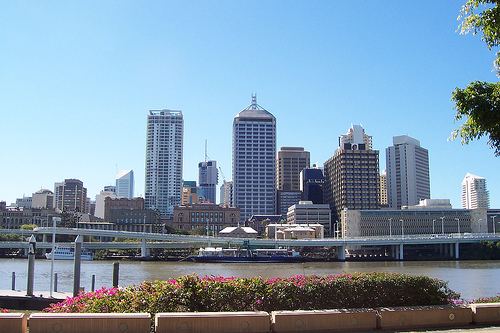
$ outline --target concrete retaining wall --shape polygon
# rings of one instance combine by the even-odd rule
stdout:
[[[155,319],[155,333],[177,332],[194,333],[226,333],[248,332],[257,333],[267,333],[270,329],[270,318],[268,312],[201,312],[197,313],[157,313]]]
[[[485,303],[466,306],[447,306],[403,307],[368,309],[347,309],[312,311],[276,311],[269,314],[265,312],[210,312],[188,313],[158,313],[155,318],[155,333],[174,332],[186,333],[245,332],[259,333],[274,332],[306,332],[313,333],[343,331],[364,331],[440,327],[458,327],[470,325],[500,325],[500,303]],[[148,333],[151,328],[151,315],[146,313],[33,313],[28,317],[23,313],[0,313],[0,333],[26,333],[29,325],[29,333],[72,332],[127,332]]]
[[[472,319],[475,324],[485,325],[496,324],[500,324],[500,303],[478,303],[476,304],[471,304],[469,305],[472,310],[473,315]]]
[[[30,315],[29,320],[29,333],[69,332],[76,333],[101,332],[99,333],[112,332],[141,333],[146,333],[150,332],[151,322],[151,317],[149,313],[35,313]]]
[[[465,306],[427,306],[425,307],[405,307],[383,308],[379,310],[379,322],[377,327],[381,329],[402,329],[422,327],[465,326],[472,323],[472,310]]]
[[[27,333],[27,316],[23,313],[0,313],[0,333]]]
[[[288,333],[297,332],[328,332],[339,331],[372,330],[376,329],[377,319],[377,312],[373,309],[344,309],[342,310],[301,311],[277,311],[271,313],[272,323],[272,331],[278,333],[284,332]]]

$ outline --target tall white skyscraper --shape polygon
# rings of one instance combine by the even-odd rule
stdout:
[[[244,221],[253,215],[274,215],[276,210],[276,187],[275,183],[276,177],[276,119],[273,115],[257,104],[256,95],[252,95],[252,104],[236,115],[233,122],[233,160],[232,165],[234,193],[234,205],[242,210],[240,220]]]
[[[462,209],[489,209],[489,194],[486,188],[486,179],[478,176],[467,173],[465,177],[462,182]]]
[[[130,199],[134,198],[134,174],[132,169],[127,170],[123,170],[118,172],[116,176],[116,195],[119,197],[124,197]]]
[[[391,208],[399,209],[403,206],[413,206],[419,204],[421,199],[430,199],[430,188],[429,161],[427,149],[421,147],[419,141],[408,136],[404,135],[393,137],[393,146],[386,148],[387,191],[388,206]]]
[[[183,117],[181,111],[165,110],[150,110],[147,120],[147,133],[146,156],[145,179],[145,208],[154,210],[158,209],[161,213],[162,217],[169,219],[173,217],[173,208],[181,204],[182,173],[183,159]]]
[[[216,203],[216,186],[218,183],[218,176],[217,163],[213,160],[208,160],[210,161],[200,162],[198,166],[199,168],[199,186],[200,196],[204,197],[206,202]]]

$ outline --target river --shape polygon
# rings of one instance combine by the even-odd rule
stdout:
[[[461,294],[462,298],[466,300],[495,296],[500,294],[500,261],[406,261],[374,262],[317,262],[272,264],[268,263],[234,263],[230,264],[212,263],[208,264],[188,262],[138,261],[120,261],[119,270],[119,286],[126,286],[154,280],[166,280],[189,274],[206,275],[218,275],[226,277],[251,277],[260,276],[264,278],[275,277],[287,277],[295,275],[322,275],[342,273],[367,272],[377,272],[402,273],[412,275],[424,275],[448,281],[451,289]],[[95,275],[95,288],[112,286],[113,261],[96,261],[82,261],[80,286],[87,291],[91,289],[92,275]],[[26,290],[28,259],[0,259],[0,290],[10,290],[12,286],[12,272],[15,272],[15,289],[20,290]],[[64,261],[55,261],[54,271],[58,276],[58,291],[71,293],[73,289],[73,261]],[[35,295],[49,290],[50,280],[51,260],[37,259],[35,263],[35,276],[34,287]]]

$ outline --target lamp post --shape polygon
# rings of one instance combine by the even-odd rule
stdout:
[[[493,222],[493,233],[496,234],[495,217],[496,219],[497,215],[493,215],[495,216],[492,216]]]
[[[460,238],[460,229],[459,218],[455,218],[456,222],[457,220],[458,232]]]
[[[389,220],[389,225],[390,237],[392,237],[392,218],[387,219]]]
[[[401,218],[400,223],[401,221],[401,226],[402,238],[404,238],[404,222]]]
[[[433,219],[433,234],[435,234],[435,221],[437,220]]]
[[[444,217],[441,217],[442,221],[442,233],[444,236]]]

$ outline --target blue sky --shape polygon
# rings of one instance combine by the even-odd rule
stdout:
[[[374,149],[380,150],[380,168],[385,169],[385,148],[392,145],[392,137],[405,134],[419,140],[430,153],[431,198],[450,199],[454,208],[460,208],[461,181],[469,172],[486,178],[492,208],[500,208],[500,159],[495,157],[485,138],[466,146],[446,140],[455,127],[451,92],[457,87],[464,87],[472,80],[498,81],[492,68],[496,50],[489,51],[479,36],[457,34],[458,17],[463,1],[258,1],[0,1],[0,141],[2,145],[0,199],[10,203],[24,195],[28,196],[42,188],[53,189],[54,183],[69,178],[82,179],[92,199],[106,185],[114,184],[116,170],[133,169],[136,177],[136,195],[143,195],[147,112],[151,109],[182,110],[185,124],[184,143],[184,180],[197,180],[197,163],[204,160],[205,139],[208,143],[208,156],[219,163],[227,180],[231,179],[231,138],[233,117],[250,104],[252,93],[257,93],[257,102],[277,118],[278,146],[301,146],[311,152],[311,161],[323,164],[338,146],[338,136],[346,133],[351,124],[362,124],[367,134],[372,136]]]

